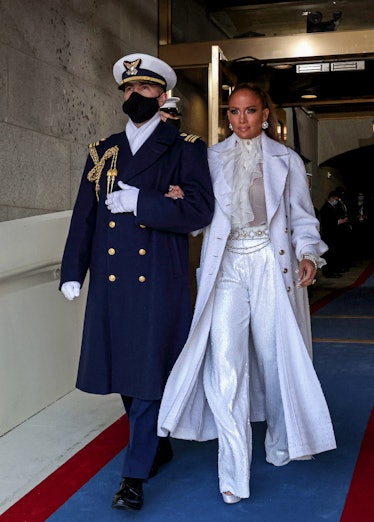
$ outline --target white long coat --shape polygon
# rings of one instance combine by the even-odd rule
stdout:
[[[278,303],[276,338],[277,359],[282,399],[287,430],[289,455],[292,459],[336,448],[336,444],[328,408],[311,360],[311,337],[309,307],[306,289],[296,288],[298,262],[304,253],[310,253],[318,257],[328,249],[321,240],[307,184],[305,169],[301,158],[288,147],[271,139],[262,132],[263,170],[268,227],[277,262],[276,279],[276,292]],[[188,339],[170,375],[164,393],[159,415],[158,434],[162,436],[170,435],[175,438],[201,441],[217,438],[217,433],[213,416],[206,399],[202,380],[204,359],[209,340],[215,284],[228,236],[230,232],[231,198],[230,187],[226,180],[228,172],[233,172],[235,136],[209,148],[209,160],[216,202],[215,214],[212,223],[205,229],[198,278],[199,285],[194,315]],[[255,367],[251,376],[251,421],[264,421],[263,392]]]

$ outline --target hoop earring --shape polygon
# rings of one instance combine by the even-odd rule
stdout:
[[[228,127],[232,132],[233,128],[231,122],[229,122]]]
[[[261,125],[263,130],[266,130],[269,126],[269,125],[268,121],[263,121]]]

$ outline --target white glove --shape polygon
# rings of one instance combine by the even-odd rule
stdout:
[[[136,212],[139,190],[139,189],[135,187],[131,186],[119,181],[118,184],[121,190],[116,191],[109,194],[105,202],[109,210],[113,213],[133,212],[136,216]]]
[[[61,291],[67,299],[71,301],[72,300],[80,295],[80,290],[81,286],[79,282],[75,281],[68,281],[70,282],[65,282],[61,287]]]

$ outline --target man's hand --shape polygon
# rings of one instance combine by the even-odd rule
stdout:
[[[105,202],[109,210],[113,213],[136,212],[139,189],[135,187],[131,186],[119,181],[118,184],[121,190],[116,191],[109,194]]]
[[[81,286],[79,282],[75,281],[68,281],[70,282],[65,282],[61,287],[61,291],[66,298],[71,301],[75,298],[79,297],[80,293],[80,290]]]

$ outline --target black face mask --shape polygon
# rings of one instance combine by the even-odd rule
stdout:
[[[124,102],[122,107],[125,114],[127,114],[134,123],[142,123],[147,121],[155,115],[159,109],[158,97],[152,98],[145,97],[136,92],[133,92],[128,99]]]

